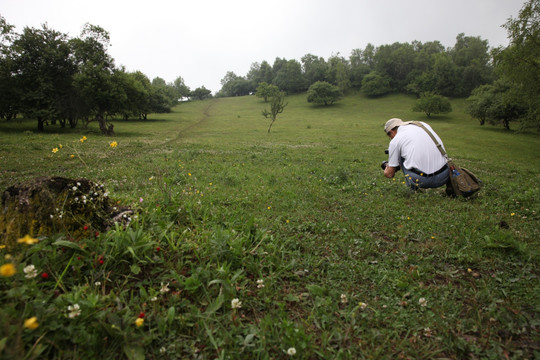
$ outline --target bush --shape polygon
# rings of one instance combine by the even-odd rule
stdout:
[[[325,106],[330,105],[337,101],[343,97],[343,93],[339,89],[339,88],[327,82],[321,81],[317,81],[309,87],[307,94],[307,99],[308,103],[312,103]]]
[[[449,113],[453,110],[450,103],[447,98],[437,94],[430,92],[426,92],[421,94],[421,96],[413,106],[412,111],[417,112],[424,112],[428,118],[433,114]]]

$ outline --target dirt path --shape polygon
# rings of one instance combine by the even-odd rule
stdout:
[[[211,115],[211,111],[215,104],[221,100],[219,99],[211,99],[206,106],[197,122],[191,124],[183,128],[178,130],[177,136],[173,139],[167,142],[169,143],[174,142],[182,139],[186,137],[190,131],[199,127],[203,125],[207,122]]]

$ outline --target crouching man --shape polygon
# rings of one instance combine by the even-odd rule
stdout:
[[[390,141],[388,150],[389,158],[387,163],[383,165],[384,175],[388,178],[394,178],[396,171],[402,170],[405,176],[406,183],[412,190],[416,191],[420,188],[436,188],[447,184],[449,180],[449,171],[446,158],[441,153],[436,144],[427,132],[428,130],[444,149],[441,139],[439,137],[427,123],[419,122],[425,127],[423,128],[410,122],[404,122],[400,119],[396,118],[392,118],[385,123],[384,130],[391,140]]]

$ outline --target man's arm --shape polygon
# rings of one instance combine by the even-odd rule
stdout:
[[[397,168],[393,167],[387,165],[384,171],[384,176],[386,176],[388,178],[393,178],[396,172]]]

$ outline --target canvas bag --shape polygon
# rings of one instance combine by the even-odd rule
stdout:
[[[468,197],[474,194],[480,190],[482,186],[481,181],[469,170],[465,168],[461,168],[455,165],[452,160],[448,160],[448,165],[450,169],[450,178],[451,192],[448,188],[446,192],[450,195],[454,195],[459,196]]]
[[[421,123],[417,121],[412,121],[408,123],[421,127],[427,133],[435,143],[442,155],[446,158],[448,166],[450,170],[450,179],[446,191],[448,195],[468,197],[473,195],[480,190],[482,186],[482,182],[468,169],[459,167],[454,164],[453,160],[449,158],[446,152],[442,146],[428,129]]]

